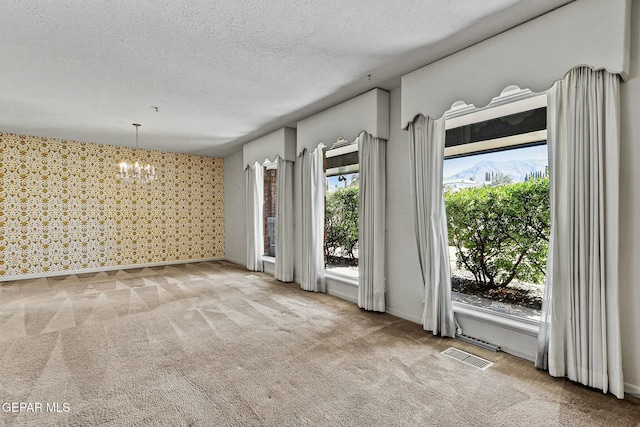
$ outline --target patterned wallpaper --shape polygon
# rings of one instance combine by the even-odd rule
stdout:
[[[202,259],[224,256],[224,159],[71,141],[0,133],[0,277],[89,269],[180,260]],[[135,151],[136,159],[152,162],[158,170],[158,181],[148,184],[128,184],[118,181],[115,177],[119,161],[132,159]]]

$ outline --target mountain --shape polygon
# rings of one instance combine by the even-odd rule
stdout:
[[[445,183],[462,179],[480,182],[484,182],[487,175],[492,173],[497,174],[505,174],[511,177],[515,183],[523,181],[528,174],[540,171],[544,172],[548,162],[545,160],[513,160],[509,161],[480,161],[471,167],[443,179]]]

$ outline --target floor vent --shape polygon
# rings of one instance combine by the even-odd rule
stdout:
[[[483,348],[496,352],[501,350],[500,347],[494,344],[475,338],[460,334],[456,334],[456,339],[472,344],[476,345]]]
[[[451,347],[441,353],[452,358],[460,361],[468,365],[475,367],[479,369],[484,370],[488,368],[494,364],[487,360],[466,352],[453,347]]]

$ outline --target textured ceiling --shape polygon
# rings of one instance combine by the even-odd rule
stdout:
[[[297,0],[157,0],[0,0],[0,131],[135,147],[135,131],[131,123],[140,122],[140,147],[152,149],[221,156],[237,150],[241,144],[285,125],[294,126],[296,121],[374,87],[397,88],[403,74],[565,4],[567,0],[406,0],[301,1]]]

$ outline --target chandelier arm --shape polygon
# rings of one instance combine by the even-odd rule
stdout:
[[[118,164],[118,171],[116,174],[116,178],[128,183],[149,183],[157,180],[156,169],[150,163],[142,164],[137,161],[129,162],[123,161]],[[138,128],[142,125],[137,123],[133,123],[136,129],[136,152],[139,148],[139,133]]]

